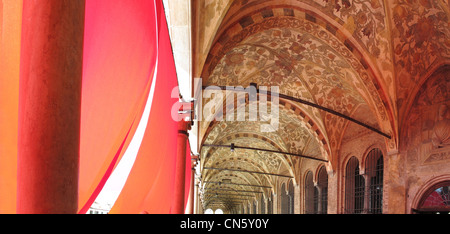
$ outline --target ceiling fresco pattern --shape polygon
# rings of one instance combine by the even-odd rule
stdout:
[[[349,116],[390,135],[392,139],[385,139],[387,150],[397,150],[399,129],[421,86],[434,69],[450,62],[450,4],[448,0],[396,0],[390,1],[372,0],[200,0],[194,1],[194,12],[204,12],[197,18],[194,44],[195,76],[203,78],[203,86],[241,86],[245,88],[254,82],[259,86],[277,86],[280,93],[302,99]],[[260,151],[237,149],[232,153],[229,148],[202,147],[203,144],[238,145],[307,155],[330,161],[326,165],[328,170],[332,172],[338,160],[339,148],[342,142],[366,133],[367,129],[354,125],[349,130],[356,134],[343,136],[350,121],[324,111],[308,106],[280,99],[279,125],[277,131],[261,133],[261,127],[265,121],[231,121],[207,119],[200,123],[199,136],[201,151],[201,167],[230,168],[291,176],[295,184],[299,178],[302,165],[312,165],[310,160],[291,156]],[[202,184],[202,194],[204,205],[214,200],[217,207],[230,206],[233,200],[229,195],[218,199],[219,194],[211,192],[220,189],[241,190],[257,189],[264,191],[270,188],[275,191],[274,184],[278,177],[274,176],[233,171],[203,170],[202,181],[233,181],[228,184],[208,183]],[[205,110],[213,117],[226,112],[226,101],[220,99],[215,110]],[[235,106],[249,108],[249,99],[234,101]],[[262,188],[236,184],[267,186]],[[208,100],[204,100],[203,107],[208,106]],[[237,107],[230,111],[237,115]],[[259,192],[248,196],[258,196]]]
[[[446,63],[450,60],[450,4],[448,0],[412,1],[405,1],[397,0],[391,7],[391,14],[393,19],[392,34],[394,45],[395,70],[398,74],[397,76],[398,80],[397,85],[398,106],[400,114],[400,122],[406,117],[406,112],[413,101],[420,87],[428,76],[426,75],[435,69],[432,69]]]

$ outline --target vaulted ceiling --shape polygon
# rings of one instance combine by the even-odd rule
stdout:
[[[304,100],[348,116],[389,135],[391,139],[385,137],[387,149],[395,149],[398,145],[398,133],[406,114],[422,84],[430,72],[450,61],[450,5],[448,0],[415,1],[406,0],[235,0],[193,0],[193,65],[194,77],[201,77],[204,86],[238,86],[247,87],[252,83],[262,86],[278,86],[279,93]],[[202,176],[203,202],[211,207],[229,208],[246,200],[275,188],[276,179],[291,178],[297,183],[298,169],[310,159],[257,150],[220,148],[203,145],[236,145],[305,155],[325,160],[329,171],[336,167],[339,147],[344,139],[344,133],[349,121],[341,117],[308,105],[280,98],[279,125],[274,131],[262,132],[262,128],[268,121],[232,121],[207,119],[200,123],[199,138],[201,153],[201,168],[224,168],[233,170],[203,169]],[[249,107],[252,103],[248,100],[237,101],[236,106]],[[226,102],[217,104],[226,111]],[[228,112],[238,115],[237,107]]]

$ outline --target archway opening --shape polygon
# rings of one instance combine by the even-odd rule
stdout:
[[[419,204],[418,209],[413,209],[414,213],[427,214],[450,214],[450,181],[446,181],[437,184],[429,188],[425,194],[423,195]]]
[[[209,208],[210,209],[205,210],[204,214],[214,214],[214,211],[213,210]]]

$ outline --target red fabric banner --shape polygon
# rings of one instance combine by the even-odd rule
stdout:
[[[127,147],[135,131],[142,114],[149,91],[156,63],[156,18],[154,1],[144,0],[127,1],[119,0],[86,0],[85,33],[84,46],[81,127],[79,193],[79,205],[80,213],[86,212],[100,191]]]
[[[173,105],[178,102],[178,98],[171,98],[171,91],[177,86],[177,80],[171,45],[164,10],[161,1],[157,1],[156,4],[159,35],[158,58],[158,62],[155,87],[153,101],[147,126],[141,146],[132,169],[121,193],[114,205],[110,213],[157,213],[161,214],[170,213],[171,204],[173,195],[174,173],[178,124],[171,116],[171,110]]]
[[[157,80],[148,124],[141,147],[132,170],[122,192],[113,208],[112,213],[137,213],[144,211],[151,213],[170,213],[171,197],[173,193],[174,172],[177,132],[177,123],[171,117],[171,106],[179,100],[170,96],[173,88],[177,86],[177,80],[168,30],[162,2],[145,0],[124,1],[120,0],[86,0],[85,33],[84,38],[81,122],[79,192],[79,213],[85,213],[102,189],[127,148],[142,116],[156,69],[157,51],[159,55]],[[0,186],[0,213],[14,213],[16,208],[17,126],[18,95],[22,4],[21,0],[15,1],[4,1],[2,6],[0,90]],[[186,167],[186,199],[189,193],[190,155]]]

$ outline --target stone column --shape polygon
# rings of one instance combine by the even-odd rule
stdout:
[[[189,122],[182,120],[179,122],[177,144],[177,154],[175,172],[175,186],[174,184],[175,189],[174,194],[173,209],[172,213],[177,214],[184,214],[184,208],[185,200],[184,202],[185,190],[185,183],[186,153],[188,136],[189,136],[187,131],[189,127]]]
[[[78,205],[78,186],[81,98],[82,68],[85,0],[39,0],[39,1],[23,1],[23,14],[21,47],[19,101],[17,188],[17,213],[76,213]]]
[[[200,178],[198,177],[195,178],[195,183],[194,206],[195,207],[194,214],[202,214],[200,213],[200,209],[201,203],[199,194],[200,182]]]
[[[396,151],[388,152],[387,163],[386,167],[387,169],[387,174],[384,178],[384,182],[385,188],[383,196],[383,205],[386,201],[387,204],[387,213],[392,214],[404,214],[406,211],[406,185],[405,180],[406,176],[405,163],[405,155]],[[383,206],[383,211],[384,209],[385,206]]]
[[[278,193],[273,193],[273,203],[272,201],[273,209],[272,207],[273,214],[280,214],[279,207],[279,200],[280,200],[278,196]]]
[[[189,200],[187,204],[187,214],[194,214],[194,205],[195,187],[196,189],[195,182],[196,182],[195,177],[195,168],[198,157],[193,155],[191,157],[191,176],[190,191]]]
[[[300,204],[301,200],[300,195],[300,184],[296,184],[298,185],[294,185],[294,214],[300,214]]]
[[[266,197],[265,199],[264,197],[264,213],[262,214],[268,214],[268,200],[270,200]]]
[[[328,193],[327,214],[337,214],[343,209],[339,209],[339,207],[343,207],[344,206],[342,197],[345,196],[344,193],[342,186],[338,178],[343,176],[340,175],[342,174],[335,171],[327,171],[328,173]]]
[[[370,194],[369,196],[370,190],[370,186],[369,188],[370,182],[370,176],[366,174],[365,169],[362,175],[364,179],[364,198],[363,213],[369,213],[370,203]]]
[[[188,199],[186,206],[186,214],[193,214],[193,209],[194,187],[194,178],[193,180],[194,174],[194,169],[191,168],[191,172],[190,187]]]

